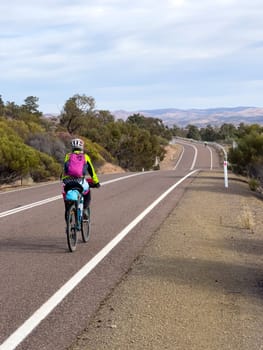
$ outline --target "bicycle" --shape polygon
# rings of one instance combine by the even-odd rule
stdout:
[[[85,243],[88,242],[90,235],[90,208],[87,208],[87,212],[84,219],[83,212],[83,200],[84,202],[83,193],[83,186],[78,182],[73,180],[66,183],[64,188],[65,194],[65,205],[66,211],[65,215],[66,223],[66,229],[67,241],[68,247],[70,252],[75,252],[78,240],[78,232],[81,232],[83,242]],[[93,183],[89,182],[89,187],[95,187]]]

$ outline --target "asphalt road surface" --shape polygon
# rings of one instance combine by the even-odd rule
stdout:
[[[91,236],[87,244],[79,242],[76,252],[69,254],[66,241],[64,217],[64,207],[61,195],[61,184],[57,182],[13,191],[0,192],[0,218],[1,222],[0,241],[0,273],[1,277],[0,296],[1,309],[0,318],[0,350],[17,349],[65,349],[85,327],[88,319],[92,316],[102,301],[126,272],[152,234],[166,218],[179,201],[185,189],[200,170],[213,170],[220,167],[218,155],[214,148],[197,143],[189,144],[179,141],[183,146],[180,158],[174,163],[174,170],[104,175],[100,176],[101,188],[92,190],[91,213],[92,217]]]

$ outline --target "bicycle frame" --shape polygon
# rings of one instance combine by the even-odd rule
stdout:
[[[82,192],[83,192],[83,187],[77,182],[70,182],[65,185],[65,194],[66,192],[65,198],[66,206],[72,204],[72,202],[74,202],[76,207],[77,217],[77,229],[79,232],[80,228],[80,224],[82,219],[83,211],[83,202],[84,200]]]
[[[90,212],[88,209],[88,215],[83,221],[83,206],[84,202],[83,189],[82,185],[78,182],[74,181],[70,181],[64,186],[65,194],[65,199],[66,215],[65,217],[67,225],[66,230],[68,245],[69,249],[71,252],[75,251],[77,243],[77,231],[81,231],[82,237],[83,242],[86,243],[88,241],[90,233]]]

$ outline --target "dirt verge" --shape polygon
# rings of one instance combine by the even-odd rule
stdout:
[[[193,182],[178,205],[155,234],[143,253],[133,265],[130,271],[103,304],[86,330],[69,349],[73,350],[128,349],[148,350],[146,349],[213,350],[237,349],[242,350],[263,350],[263,230],[263,202],[249,191],[247,184],[241,181],[235,176],[229,175],[229,189],[224,189],[223,172],[210,172],[200,174]]]

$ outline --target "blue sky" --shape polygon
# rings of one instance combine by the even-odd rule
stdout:
[[[0,4],[0,93],[4,102],[11,101],[21,105],[27,96],[35,96],[39,98],[39,109],[44,113],[59,113],[62,109],[65,101],[76,93],[94,97],[97,109],[115,110],[124,109],[128,111],[161,108],[201,108],[247,106],[263,107],[263,0],[86,0],[2,0]]]

